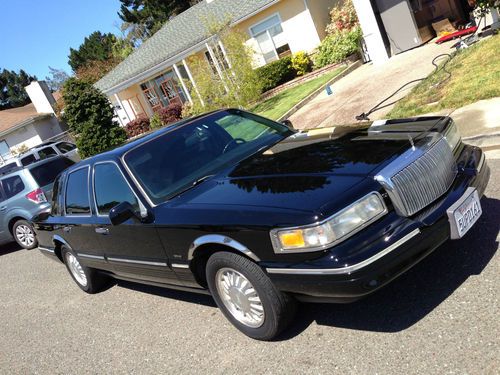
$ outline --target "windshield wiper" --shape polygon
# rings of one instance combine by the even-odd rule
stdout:
[[[214,174],[210,174],[212,175],[207,175],[197,179],[195,181],[188,185],[175,192],[175,193],[168,197],[167,200],[171,199],[184,193],[197,186],[203,182],[214,176]]]

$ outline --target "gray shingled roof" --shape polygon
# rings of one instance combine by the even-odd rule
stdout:
[[[274,3],[279,0],[214,0],[208,3],[204,0],[168,21],[161,29],[145,42],[126,59],[95,84],[98,89],[107,92],[151,68],[180,54],[184,51],[207,39],[208,33],[206,26],[208,20],[214,19],[225,22],[229,19],[233,24]]]

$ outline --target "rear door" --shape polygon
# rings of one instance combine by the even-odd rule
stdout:
[[[95,234],[99,239],[104,254],[112,266],[115,274],[134,279],[173,284],[179,284],[178,280],[174,273],[169,266],[168,258],[159,237],[154,223],[144,223],[136,219],[131,219],[117,226],[113,226],[109,218],[109,211],[121,202],[129,202],[140,216],[141,206],[145,207],[133,190],[117,164],[113,162],[101,162],[94,165],[93,184],[95,206],[99,223],[95,227]]]

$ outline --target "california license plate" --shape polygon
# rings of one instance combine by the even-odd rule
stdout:
[[[458,239],[464,236],[468,231],[476,222],[482,214],[482,209],[477,191],[473,188],[468,188],[464,195],[447,210],[449,220],[451,229],[451,239]]]

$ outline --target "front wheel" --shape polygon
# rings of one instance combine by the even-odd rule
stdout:
[[[296,308],[296,302],[292,297],[277,290],[271,281],[258,265],[243,257],[229,252],[219,252],[211,256],[207,262],[206,271],[209,288],[218,306],[230,322],[242,332],[248,336],[260,340],[270,340],[276,337],[291,321],[294,316]]]
[[[95,270],[81,264],[79,259],[75,253],[64,246],[61,251],[65,265],[73,279],[80,288],[87,293],[92,294],[96,293],[102,290],[105,285],[106,280],[104,276],[100,274]]]
[[[29,250],[33,249],[38,246],[38,242],[32,225],[28,221],[24,220],[19,220],[12,226],[12,232],[15,240],[19,245],[25,249]]]

